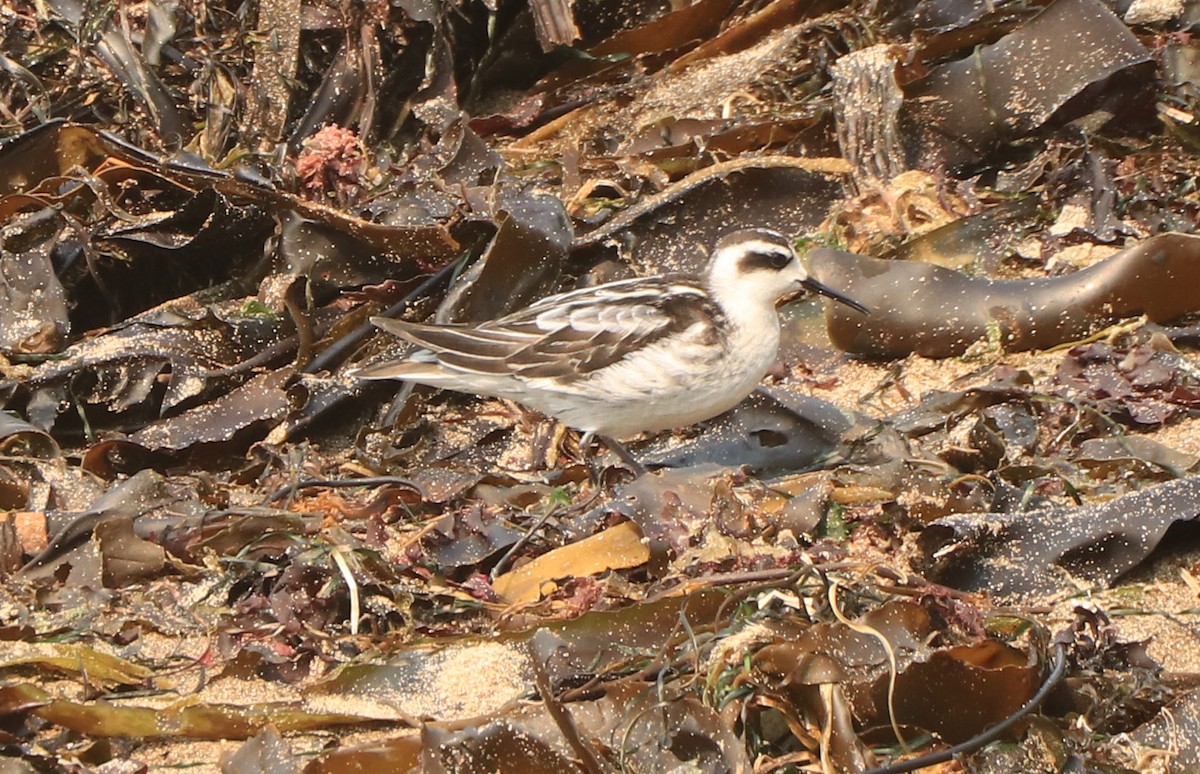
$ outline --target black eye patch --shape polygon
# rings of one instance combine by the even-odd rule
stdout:
[[[740,265],[744,271],[763,270],[770,270],[777,271],[781,270],[790,264],[793,258],[791,253],[780,250],[773,250],[768,252],[751,252],[741,258]]]

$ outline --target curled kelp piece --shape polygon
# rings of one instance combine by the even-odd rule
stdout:
[[[26,456],[44,459],[60,458],[62,453],[57,442],[48,432],[8,413],[0,413],[0,454],[7,456]]]
[[[600,227],[576,236],[572,249],[572,261],[584,265],[596,265],[621,253],[635,250],[636,266],[646,273],[701,270],[708,258],[699,247],[713,245],[721,234],[739,227],[768,227],[787,233],[812,232],[840,194],[840,176],[851,168],[841,159],[770,156],[743,158],[716,164],[682,178],[657,194],[643,198]]]
[[[493,216],[497,230],[484,254],[484,259],[464,276],[464,281],[455,285],[436,316],[439,322],[492,319],[526,305],[548,293],[560,271],[573,237],[573,230],[561,202],[555,197],[521,191],[511,186],[496,186]],[[506,293],[495,293],[497,287],[505,287]]]
[[[1069,275],[1029,280],[996,280],[974,277],[933,265],[879,260],[823,248],[808,252],[809,268],[817,280],[851,296],[872,310],[868,316],[830,306],[826,310],[830,339],[841,349],[870,357],[893,358],[914,353],[930,357],[959,356],[977,341],[991,339],[1008,351],[1041,349],[1081,338],[1116,320],[1144,314],[1153,322],[1166,322],[1200,309],[1195,289],[1200,283],[1200,237],[1175,232],[1151,237],[1092,266]]]
[[[782,389],[764,388],[749,397],[734,409],[711,421],[704,433],[681,443],[665,437],[653,439],[637,451],[645,465],[675,467],[702,465],[708,463],[729,466],[746,465],[761,475],[772,475],[812,466],[835,452],[841,435],[852,426],[851,419],[833,405],[814,397],[802,395]]]
[[[1004,595],[1047,594],[1075,587],[1072,582],[1092,586],[1108,586],[1142,562],[1154,550],[1173,523],[1194,520],[1200,513],[1200,477],[1187,477],[1086,507],[1056,506],[1015,514],[959,514],[935,521],[920,536],[920,546],[926,560],[928,577],[955,588]]]
[[[1151,55],[1119,18],[1097,0],[1058,0],[1048,5],[1038,16],[995,43],[979,47],[965,58],[936,67],[927,78],[910,86],[904,118],[912,157],[935,158],[953,169],[980,163],[995,146],[1031,135],[1052,119],[1064,121],[1101,109],[1120,114],[1127,124],[1146,108],[1151,91]]]

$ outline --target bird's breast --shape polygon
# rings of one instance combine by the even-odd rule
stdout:
[[[657,403],[673,401],[709,405],[738,401],[755,387],[776,359],[779,340],[778,326],[765,326],[755,331],[733,327],[715,330],[711,324],[698,322],[679,334],[667,338],[635,353],[593,375],[588,388],[608,397],[614,402],[652,400]]]

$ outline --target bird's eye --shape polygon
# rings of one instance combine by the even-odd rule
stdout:
[[[781,270],[787,266],[791,261],[792,257],[790,254],[782,253],[771,253],[769,257],[769,263],[772,268],[777,270]]]

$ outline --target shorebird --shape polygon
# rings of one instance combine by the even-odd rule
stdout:
[[[695,424],[729,410],[753,391],[777,357],[781,328],[775,304],[782,298],[807,292],[824,295],[866,314],[866,307],[809,277],[787,238],[762,228],[732,231],[717,242],[703,275],[665,275],[623,280],[549,296],[515,313],[480,324],[433,325],[373,317],[374,325],[422,348],[403,359],[364,367],[353,374],[365,379],[399,379],[473,394],[510,399],[584,432],[583,447],[596,435],[631,462],[616,439]]]

